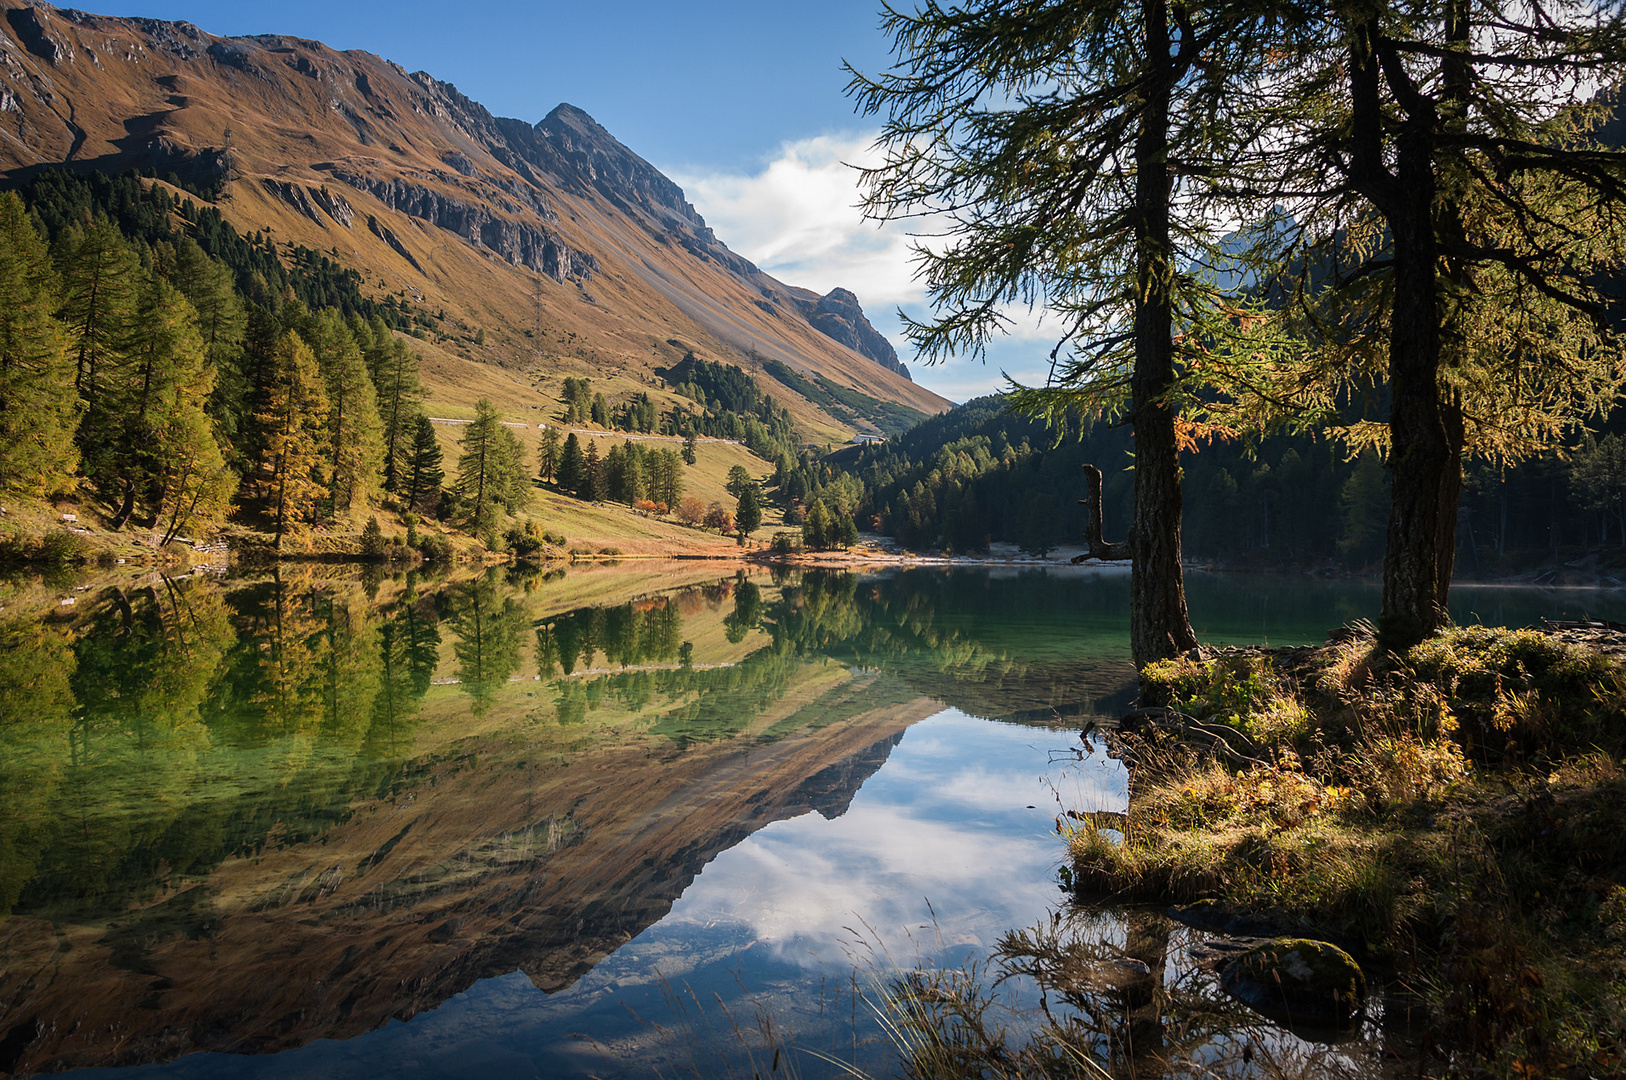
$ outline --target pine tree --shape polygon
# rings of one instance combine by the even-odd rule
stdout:
[[[432,422],[427,415],[418,412],[414,421],[414,437],[403,474],[405,482],[401,495],[408,510],[425,513],[433,513],[444,476],[443,457]]]
[[[682,459],[686,464],[692,466],[697,462],[697,432],[691,428],[684,439],[682,450]]]
[[[311,518],[319,502],[328,495],[325,483],[326,446],[325,423],[328,408],[320,374],[311,351],[296,333],[285,332],[274,353],[270,381],[261,394],[262,408],[255,420],[264,437],[258,463],[258,484],[265,497],[277,551],[281,550],[284,535],[298,524]]]
[[[79,459],[73,440],[78,419],[72,378],[73,364],[52,313],[56,308],[58,283],[45,246],[15,192],[0,195],[0,488],[44,496],[71,491]]]

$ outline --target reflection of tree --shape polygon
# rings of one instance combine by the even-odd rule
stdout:
[[[364,749],[368,756],[376,759],[404,755],[411,749],[411,736],[421,699],[430,686],[438,659],[439,636],[432,603],[411,598],[381,624],[379,631],[380,689],[373,701],[372,717]]]
[[[361,747],[369,731],[382,681],[382,658],[379,646],[379,621],[374,604],[348,590],[325,595],[326,632],[321,658],[323,711],[322,740],[325,750],[341,749],[352,754]]]
[[[481,717],[489,710],[499,690],[521,666],[521,644],[528,625],[522,604],[514,595],[498,588],[499,581],[495,570],[453,589],[448,596],[450,614],[446,620],[457,639],[452,650],[458,662],[457,675],[464,691],[471,699],[471,711]]]
[[[742,570],[738,575],[734,596],[734,609],[725,619],[725,631],[728,642],[737,644],[743,640],[749,632],[757,628],[762,608],[760,587],[746,578]]]
[[[6,809],[0,816],[0,916],[7,915],[31,876],[49,840],[49,810],[68,759],[68,737],[74,703],[71,682],[78,662],[70,635],[27,618],[0,622],[0,805]]]

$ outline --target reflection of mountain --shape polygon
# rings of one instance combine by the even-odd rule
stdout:
[[[197,1050],[265,1052],[357,1034],[434,1007],[484,977],[522,970],[544,991],[560,990],[663,915],[710,859],[768,823],[816,810],[838,816],[910,725],[940,707],[869,675],[809,659],[783,664],[735,630],[748,589],[716,587],[605,608],[586,628],[625,661],[681,618],[682,637],[702,643],[697,668],[739,641],[748,659],[717,666],[755,711],[714,738],[667,738],[656,721],[693,697],[690,684],[646,685],[632,675],[594,678],[575,723],[538,708],[553,691],[525,677],[520,646],[534,596],[484,578],[369,606],[354,585],[267,583],[229,594],[200,586],[111,602],[80,625],[76,664],[61,654],[75,698],[53,697],[62,713],[0,730],[0,782],[9,793],[30,776],[37,799],[7,802],[2,870],[19,902],[0,930],[0,1069],[18,1072],[163,1061]],[[459,683],[435,687],[424,665],[437,634],[453,639],[439,662]],[[1,688],[39,672],[0,664]]]

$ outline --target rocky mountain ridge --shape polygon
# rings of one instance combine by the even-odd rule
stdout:
[[[452,325],[503,329],[482,359],[511,366],[615,372],[641,382],[660,361],[661,343],[674,339],[745,367],[768,360],[925,413],[941,411],[949,403],[912,383],[887,340],[870,326],[853,294],[840,288],[824,297],[780,282],[722,244],[676,185],[575,106],[561,104],[536,124],[495,116],[451,84],[361,51],[338,52],[316,42],[285,36],[215,37],[188,23],[100,16],[17,0],[0,0],[0,172],[15,181],[55,164],[111,172],[140,168],[201,184],[225,183],[219,206],[240,230],[270,229],[278,239],[328,252],[361,271],[369,287],[451,313]]]

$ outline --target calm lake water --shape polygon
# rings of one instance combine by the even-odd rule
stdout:
[[[984,955],[1003,933],[1059,914],[1120,945],[1144,930],[1133,916],[1071,910],[1057,883],[1059,811],[1122,808],[1125,776],[1116,762],[1082,750],[1079,728],[1122,711],[1133,695],[1122,570],[912,570],[871,575],[731,573],[701,562],[437,577],[382,577],[326,567],[228,579],[143,577],[0,585],[0,1072],[193,1077],[749,1075],[769,1070],[758,1018],[770,1018],[779,1040],[886,1074],[891,1060],[865,1003],[895,963],[959,964]],[[1378,607],[1376,588],[1297,577],[1194,576],[1188,586],[1194,623],[1209,642],[1309,643]],[[1626,593],[1459,588],[1456,618],[1517,625],[1580,614],[1626,620]],[[1169,979],[1211,992],[1181,959],[1186,939],[1162,929]],[[1199,1032],[1193,1053],[1222,1053],[1229,1028]],[[834,1065],[793,1050],[799,1075],[836,1075]],[[1299,1047],[1291,1037],[1265,1029],[1267,1046]]]

